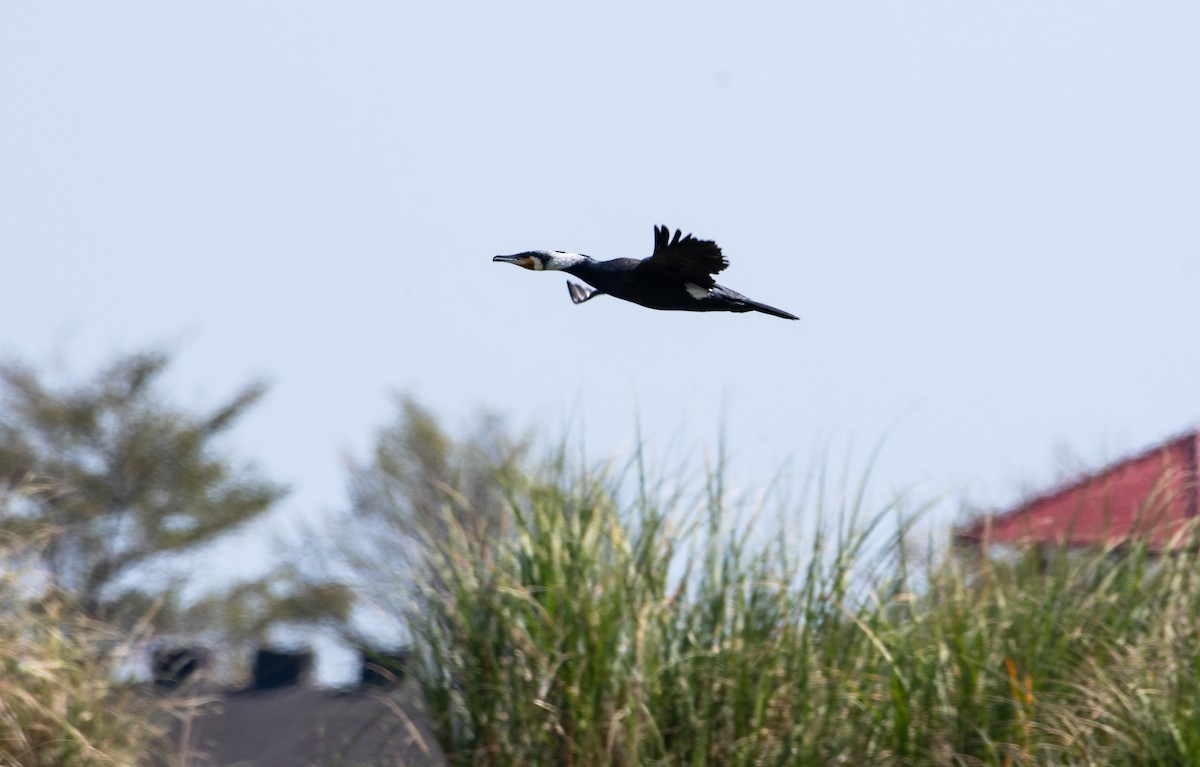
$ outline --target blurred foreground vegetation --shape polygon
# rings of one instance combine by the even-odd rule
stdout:
[[[1160,558],[1136,544],[1114,551],[1008,551],[950,550],[939,535],[918,553],[911,545],[919,507],[870,503],[866,484],[826,485],[821,472],[799,501],[757,507],[728,498],[721,464],[694,482],[677,472],[654,473],[638,455],[626,472],[579,467],[560,451],[538,469],[528,436],[514,436],[494,416],[481,416],[461,438],[451,435],[414,401],[400,398],[396,420],[379,431],[373,455],[352,465],[339,581],[277,573],[190,606],[177,602],[177,584],[131,577],[157,558],[207,541],[264,513],[282,491],[210,444],[261,392],[252,386],[209,415],[193,416],[152,393],[166,357],[131,354],[80,388],[54,389],[24,367],[1,368],[8,395],[0,415],[0,671],[0,767],[146,764],[153,756],[184,765],[161,739],[173,712],[119,679],[130,642],[152,626],[185,632],[190,620],[232,635],[261,633],[274,620],[349,623],[352,600],[364,601],[406,623],[415,641],[411,671],[424,692],[425,716],[453,765],[1200,765],[1200,577],[1194,544]]]
[[[18,539],[0,533],[0,613],[0,765],[7,767],[90,767],[145,764],[149,757],[166,753],[163,735],[170,716],[167,708],[138,694],[131,686],[118,680],[115,672],[125,656],[130,636],[90,619],[56,587],[41,585],[29,570],[16,566],[47,541],[37,535]]]

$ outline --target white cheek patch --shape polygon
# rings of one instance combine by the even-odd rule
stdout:
[[[701,287],[692,283],[685,283],[685,288],[688,294],[694,299],[701,300],[709,297],[712,290]]]
[[[549,270],[564,271],[588,260],[581,255],[562,251],[549,251],[544,253],[540,269]]]
[[[532,267],[531,268],[538,271],[543,270],[545,268],[542,260],[537,258],[531,258]]]

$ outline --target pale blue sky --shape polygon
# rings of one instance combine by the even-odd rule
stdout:
[[[1060,445],[1093,462],[1115,456],[1195,424],[1200,416],[1200,5],[1190,2],[949,2],[493,4],[317,3],[7,3],[0,10],[0,248],[3,258],[0,351],[45,360],[56,350],[82,371],[115,352],[166,341],[180,344],[172,380],[182,403],[212,404],[252,376],[275,382],[267,401],[235,433],[234,448],[295,489],[283,511],[297,515],[344,506],[344,453],[361,453],[393,412],[388,391],[411,391],[454,426],[484,406],[554,438],[571,423],[597,460],[631,447],[636,412],[652,450],[677,454],[714,447],[723,412],[735,474],[750,484],[790,463],[801,472],[819,449],[869,448],[887,435],[876,484],[1004,504],[1025,484],[1053,478]],[[562,277],[492,264],[492,255],[548,247],[605,258],[648,255],[658,222],[719,241],[732,263],[721,283],[802,316],[800,323],[753,315],[661,313],[608,298],[573,307]]]

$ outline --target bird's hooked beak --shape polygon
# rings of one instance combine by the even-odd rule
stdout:
[[[535,270],[538,265],[534,258],[524,253],[512,255],[498,255],[493,258],[493,262],[509,263],[514,264],[526,269]]]

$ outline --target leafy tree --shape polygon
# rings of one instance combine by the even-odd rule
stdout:
[[[220,627],[224,639],[231,645],[259,643],[272,627],[280,625],[327,625],[335,630],[343,630],[349,619],[355,596],[346,585],[328,578],[313,580],[311,572],[287,563],[274,568],[261,578],[236,584],[225,591],[208,596],[182,607],[173,601],[169,606],[179,612],[171,616],[171,625],[185,631],[202,632],[215,626]]]
[[[499,416],[484,411],[476,415],[459,439],[446,432],[430,412],[411,397],[399,396],[396,401],[398,411],[394,420],[378,432],[370,461],[351,463],[349,491],[355,534],[345,541],[351,568],[359,575],[360,588],[377,601],[402,611],[413,594],[398,586],[426,567],[431,547],[439,547],[451,533],[466,536],[468,545],[480,556],[485,556],[492,543],[507,532],[510,507],[505,493],[517,482],[531,443],[527,436],[513,434]]]
[[[86,615],[109,619],[122,612],[121,604],[140,604],[146,593],[131,577],[158,556],[194,549],[262,515],[284,492],[282,487],[259,476],[249,465],[237,463],[215,445],[218,439],[265,394],[262,383],[249,383],[209,413],[194,413],[170,403],[160,393],[160,380],[170,361],[162,351],[143,351],[119,357],[81,383],[51,383],[47,375],[20,362],[0,363],[0,488],[22,486],[19,496],[0,506],[0,523],[17,536],[50,527],[55,535],[40,551],[41,568],[56,587],[73,595]]]

